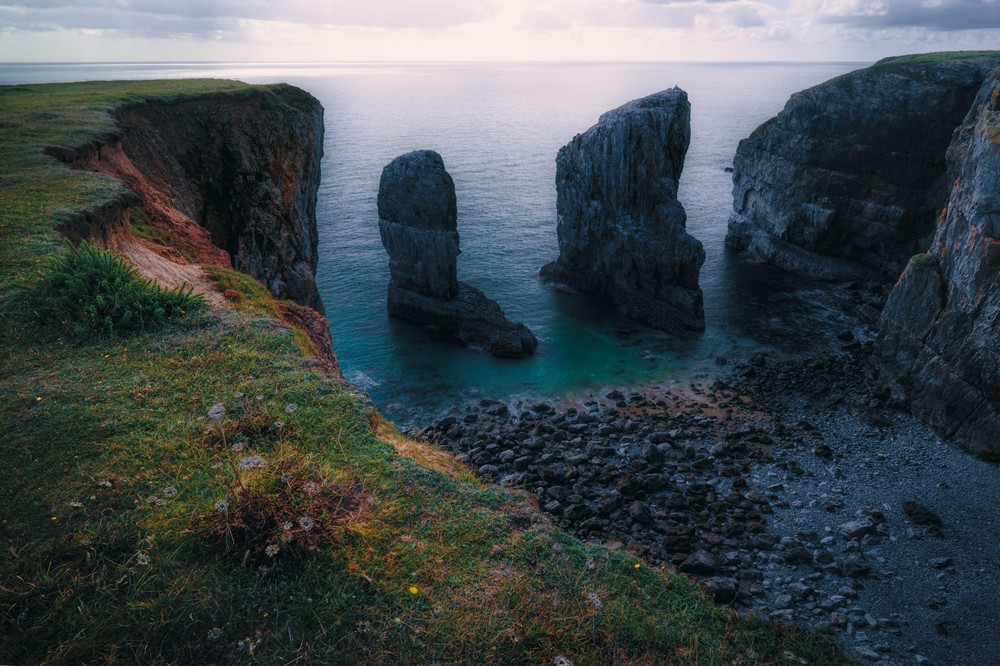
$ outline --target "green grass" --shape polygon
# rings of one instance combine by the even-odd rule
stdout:
[[[1000,58],[1000,51],[994,50],[937,52],[888,57],[875,63],[874,67],[895,67],[911,65],[942,64],[942,63],[985,58]]]
[[[5,425],[0,447],[4,468],[0,494],[0,663],[288,663],[427,664],[551,664],[559,654],[579,664],[847,664],[836,650],[815,637],[716,607],[688,578],[649,566],[627,553],[581,543],[547,524],[525,495],[483,484],[449,455],[403,438],[375,415],[366,399],[301,362],[301,334],[278,320],[271,297],[251,278],[221,268],[211,274],[234,308],[163,332],[73,343],[0,319],[0,420]],[[41,154],[41,146],[85,140],[109,128],[104,109],[139,97],[241,91],[243,84],[204,81],[89,84],[0,88],[0,154],[7,168],[0,182],[0,318],[8,312],[25,275],[63,246],[54,228],[63,215],[113,196],[119,186],[97,175],[69,171]],[[284,526],[296,516],[313,518],[314,527]]]

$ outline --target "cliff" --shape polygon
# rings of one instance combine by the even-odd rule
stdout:
[[[988,73],[1000,64],[1000,52],[928,54],[885,59],[868,68],[855,71],[793,95],[780,114],[763,124],[739,144],[734,160],[733,205],[726,243],[759,261],[769,262],[794,273],[826,279],[872,278],[881,281],[895,281],[910,255],[926,250],[933,234],[936,216],[946,200],[950,182],[946,175],[945,154],[955,128],[962,122]]]
[[[537,346],[537,339],[524,324],[509,321],[498,304],[473,287],[457,280],[457,257],[460,252],[457,228],[457,203],[453,180],[446,170],[441,156],[433,150],[411,152],[398,157],[385,167],[381,176],[378,197],[379,229],[382,242],[390,258],[390,282],[387,292],[387,307],[391,315],[430,326],[467,344],[480,347],[494,356],[517,358],[532,354]]]
[[[897,394],[911,401],[914,412],[964,448],[984,457],[1000,461],[1000,262],[1000,68],[988,78],[948,149],[948,180],[953,183],[947,205],[940,218],[930,251],[912,258],[893,289],[880,319],[878,347],[883,364],[883,374],[892,384]]]
[[[690,106],[685,92],[675,87],[634,101],[601,115],[598,123],[563,147],[557,155],[557,198],[559,259],[541,269],[544,278],[564,283],[582,291],[602,293],[614,300],[626,315],[672,333],[704,330],[703,301],[698,279],[705,256],[701,243],[685,232],[686,213],[677,199],[677,187],[690,139]]]
[[[133,101],[111,109],[116,129],[78,147],[49,147],[48,152],[72,166],[108,174],[122,181],[136,196],[149,222],[168,235],[172,246],[203,262],[227,265],[260,279],[276,298],[292,300],[322,313],[323,307],[314,279],[317,262],[316,200],[323,149],[323,108],[310,94],[283,84],[266,90],[250,89],[236,93]],[[71,235],[82,235],[70,223],[65,230]],[[94,235],[93,224],[81,233]]]
[[[374,413],[368,399],[303,356],[311,351],[296,321],[314,310],[288,301],[275,302],[259,280],[198,258],[231,251],[193,242],[213,238],[196,216],[172,217],[179,226],[153,223],[152,196],[172,206],[169,190],[132,188],[104,172],[66,168],[42,149],[54,145],[60,154],[103,153],[97,163],[126,165],[107,137],[125,135],[112,114],[121,107],[207,108],[202,120],[211,123],[211,109],[263,95],[284,109],[282,88],[223,81],[187,80],[0,86],[0,396],[0,459],[0,542],[8,547],[0,564],[0,663],[237,663],[424,663],[438,661],[460,664],[655,662],[778,663],[791,653],[818,665],[846,662],[825,640],[717,606],[692,580],[650,565],[629,552],[581,542],[555,528],[524,493],[488,484],[441,449],[403,437]],[[93,239],[143,260],[148,277],[200,276],[205,293],[223,299],[212,311],[187,315],[164,329],[115,338],[65,339],[22,310],[25,284],[65,247],[65,234]],[[184,135],[187,116],[164,114],[156,133]],[[179,180],[216,181],[216,175],[177,172]],[[219,137],[220,143],[243,142],[247,137]],[[223,172],[224,166],[203,162],[204,169]]]

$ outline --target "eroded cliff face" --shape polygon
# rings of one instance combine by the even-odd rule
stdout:
[[[626,315],[672,333],[704,330],[703,300],[698,278],[705,256],[701,243],[685,231],[686,213],[677,199],[677,187],[690,139],[690,106],[685,91],[675,88],[638,99],[602,115],[598,123],[563,147],[557,155],[557,198],[559,258],[542,269],[542,276],[586,292],[597,292],[611,297]]]
[[[733,209],[726,243],[760,260],[799,274],[826,279],[868,278],[886,282],[895,280],[911,255],[926,250],[934,233],[934,222],[947,197],[950,181],[946,174],[945,154],[955,128],[962,122],[989,72],[1000,65],[1000,52],[995,56],[966,57],[961,54],[930,54],[926,56],[890,58],[791,96],[783,111],[740,142],[734,161]]]
[[[996,70],[987,80],[948,150],[948,178],[953,182],[947,207],[939,221],[930,251],[912,258],[893,290],[881,316],[878,348],[883,364],[883,376],[891,381],[897,393],[910,400],[914,412],[961,446],[981,456],[1000,461],[1000,70]]]
[[[171,236],[171,244],[202,262],[229,265],[261,280],[277,298],[288,299],[322,312],[323,308],[315,282],[317,236],[315,212],[323,145],[323,108],[313,96],[291,86],[277,85],[266,91],[251,90],[246,92],[140,101],[112,110],[120,130],[97,143],[70,150],[53,149],[49,151],[74,166],[99,171],[121,179],[138,197],[151,222]]]
[[[504,357],[522,357],[536,351],[537,339],[524,324],[509,321],[498,304],[473,287],[457,280],[457,257],[460,252],[457,228],[457,203],[453,180],[446,170],[441,156],[434,151],[422,150],[401,155],[385,167],[381,176],[378,197],[379,228],[382,242],[389,256],[391,280],[387,290],[387,308],[391,315],[431,326],[470,345],[480,347],[492,355]]]
[[[126,256],[145,275],[173,288],[186,283],[217,306],[225,303],[198,265],[205,262],[234,268],[260,279],[276,298],[293,301],[303,307],[282,309],[287,319],[309,335],[325,369],[340,375],[315,279],[318,239],[315,214],[324,132],[322,105],[311,95],[291,86],[281,84],[247,91],[139,101],[112,108],[117,130],[95,141],[77,147],[50,147],[47,152],[73,167],[107,174],[121,181],[128,189],[96,210],[81,211],[61,227],[73,239],[91,239]],[[169,240],[161,244],[137,238],[130,233],[130,221],[139,208],[148,222]]]

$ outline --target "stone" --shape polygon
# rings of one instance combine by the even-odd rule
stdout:
[[[852,578],[859,578],[868,575],[871,571],[871,566],[864,557],[857,555],[850,555],[841,564],[841,568],[844,574]]]
[[[707,592],[712,596],[716,603],[723,604],[729,603],[735,600],[738,592],[738,585],[735,579],[728,577],[716,577],[705,579],[704,584]]]
[[[739,144],[734,160],[733,203],[726,243],[756,259],[805,276],[839,280],[870,278],[885,282],[895,280],[910,256],[927,249],[938,212],[945,204],[951,180],[946,173],[945,154],[953,133],[971,107],[984,80],[1000,63],[998,56],[941,58],[909,56],[890,58],[792,95],[781,113],[763,124]]]
[[[454,184],[439,154],[433,151],[423,150],[400,155],[383,169],[378,195],[379,230],[382,242],[390,258],[390,281],[387,291],[387,307],[391,315],[433,327],[471,346],[478,347],[495,356],[518,358],[532,354],[537,346],[537,339],[524,324],[509,322],[498,304],[473,287],[457,280],[457,257],[460,252],[457,228],[457,207]]]
[[[542,277],[583,291],[603,294],[613,299],[625,315],[659,329],[679,333],[704,330],[703,296],[697,280],[706,255],[700,243],[686,232],[686,213],[677,198],[677,189],[690,139],[690,106],[685,91],[675,87],[634,101],[601,115],[598,123],[563,147],[558,154],[556,175],[559,258],[541,270]]]
[[[913,501],[905,501],[902,505],[903,511],[913,523],[923,528],[928,532],[936,536],[942,536],[943,522],[939,516],[925,506]]]
[[[988,460],[1000,460],[1000,316],[1000,289],[996,286],[1000,267],[1000,123],[1000,69],[990,74],[948,149],[948,182],[953,184],[929,251],[913,256],[891,292],[880,318],[876,347],[882,368],[881,378],[889,384],[894,397],[908,403],[913,412],[943,436],[954,440],[961,447]]]
[[[702,550],[697,550],[684,560],[679,569],[684,573],[700,575],[710,575],[716,573],[718,569],[718,564],[716,558],[709,552]]]

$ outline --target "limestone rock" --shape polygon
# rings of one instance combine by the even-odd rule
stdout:
[[[935,54],[890,58],[793,95],[782,112],[762,125],[739,145],[734,161],[732,213],[726,243],[754,258],[796,273],[826,279],[853,279],[867,277],[889,282],[895,280],[911,255],[926,250],[933,234],[936,215],[946,200],[950,181],[946,175],[945,154],[955,128],[962,122],[986,76],[1000,64],[1000,51],[993,55]]]
[[[457,280],[457,257],[460,252],[457,228],[457,206],[453,180],[445,169],[441,156],[434,151],[422,150],[399,156],[383,169],[378,196],[379,227],[382,242],[390,258],[390,283],[386,294],[389,314],[433,327],[470,345],[480,347],[492,355],[506,357],[520,357],[534,353],[538,340],[523,323],[510,323],[498,305],[478,290]]]
[[[557,196],[559,259],[541,269],[544,278],[567,284],[582,291],[601,293],[611,297],[626,315],[672,333],[704,330],[703,300],[697,279],[705,257],[701,243],[685,232],[686,213],[677,199],[677,187],[690,139],[690,106],[685,91],[675,87],[634,101],[601,115],[598,123],[563,147],[557,155]]]
[[[948,180],[954,183],[929,252],[912,258],[891,293],[880,319],[878,347],[883,367],[883,375],[901,397],[910,399],[913,411],[947,437],[953,437],[958,444],[983,457],[1000,460],[1000,258],[1000,68],[988,78],[948,150]]]

